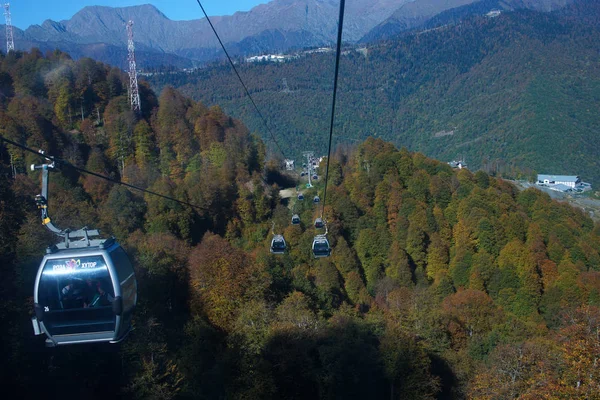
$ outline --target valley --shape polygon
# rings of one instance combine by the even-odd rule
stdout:
[[[578,171],[593,183],[600,181],[598,160],[600,153],[596,138],[599,115],[593,111],[600,106],[600,59],[592,44],[600,39],[599,31],[591,25],[564,15],[517,11],[503,13],[497,17],[476,16],[465,19],[461,24],[419,34],[407,34],[386,42],[369,45],[360,53],[349,46],[341,63],[339,106],[335,144],[350,143],[371,136],[383,138],[445,162],[464,155],[474,169],[480,168],[509,177],[541,170]],[[239,63],[240,72],[266,118],[280,139],[285,152],[297,159],[302,151],[323,149],[327,127],[323,116],[329,107],[333,54],[312,54],[282,63]],[[264,127],[227,65],[217,64],[191,73],[158,75],[147,79],[158,92],[166,85],[177,87],[188,95],[207,104],[218,104],[229,113],[244,120],[253,131],[263,131]],[[578,10],[580,15],[597,15],[598,9]]]

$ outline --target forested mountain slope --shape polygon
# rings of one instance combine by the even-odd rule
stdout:
[[[390,17],[374,28],[360,40],[366,43],[386,39],[390,39],[404,31],[421,26],[433,17],[449,9],[453,10],[458,8],[462,8],[466,5],[482,3],[474,0],[452,0],[448,1],[430,0],[423,0],[418,2],[411,2],[404,5],[395,12]]]
[[[402,6],[387,19],[374,28],[360,40],[365,43],[384,39],[390,39],[405,31],[414,28],[432,26],[439,26],[441,21],[447,23],[449,17],[476,15],[484,15],[493,10],[498,11],[512,11],[520,9],[530,9],[540,11],[554,11],[570,4],[573,0],[471,0],[420,0],[407,3]]]
[[[579,2],[560,13],[550,14],[524,10],[504,13],[495,18],[471,17],[459,24],[409,35],[368,48],[368,55],[352,51],[342,58],[335,142],[362,139],[374,135],[447,162],[463,155],[472,168],[484,167],[489,171],[515,166],[522,170],[556,174],[577,174],[587,181],[600,182],[598,135],[600,98],[600,59],[596,44],[600,41],[598,6],[595,2]],[[328,120],[326,115],[330,107],[334,58],[331,54],[316,54],[283,64],[240,64],[241,74],[262,111],[275,129],[286,151],[298,157],[302,150],[322,152],[327,140]],[[175,85],[185,93],[208,104],[219,104],[229,113],[246,121],[251,129],[262,130],[263,126],[229,67],[224,65],[201,70],[191,75],[156,75],[149,80],[157,90],[167,84]],[[291,91],[284,91],[284,78]]]
[[[446,164],[371,137],[353,149],[338,150],[331,159],[328,199],[324,213],[333,250],[331,258],[313,259],[310,248],[315,232],[311,222],[320,212],[310,201],[281,204],[276,185],[265,184],[264,175],[277,175],[277,163],[266,160],[264,144],[217,107],[208,108],[168,88],[157,98],[145,85],[141,88],[143,111],[137,118],[129,110],[122,72],[88,59],[73,62],[66,54],[12,53],[0,59],[0,134],[35,149],[41,148],[72,163],[199,206],[193,209],[149,194],[143,195],[64,167],[51,176],[50,211],[59,227],[95,226],[117,237],[133,259],[139,286],[139,301],[134,318],[135,328],[121,345],[85,345],[45,350],[42,339],[33,336],[29,319],[33,282],[44,248],[55,240],[42,230],[33,197],[39,190],[39,174],[24,167],[41,158],[0,145],[0,265],[2,272],[0,319],[5,324],[0,371],[10,389],[24,398],[48,397],[48,390],[90,399],[114,397],[145,399],[201,398],[291,399],[582,398],[596,398],[600,388],[598,335],[600,316],[600,227],[584,214],[535,190],[517,191],[512,185],[481,172],[454,171]],[[272,230],[285,235],[289,252],[279,257],[268,252]],[[323,180],[306,193],[307,198],[323,192]],[[289,226],[292,210],[301,216],[303,224]]]

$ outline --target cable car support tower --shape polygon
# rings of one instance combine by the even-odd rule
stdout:
[[[3,5],[5,12],[4,10],[6,28],[7,54],[12,50],[13,52],[14,50],[14,45],[13,30],[11,18],[10,7],[10,3],[4,3]]]
[[[313,163],[314,153],[309,151],[305,151],[304,153],[303,151],[303,156],[307,159],[306,166],[307,164],[308,179],[308,183],[307,188],[309,188],[313,186],[311,180],[313,168],[312,163]]]
[[[133,37],[133,26],[134,22],[130,20],[126,23],[126,28],[128,36],[128,62],[129,68],[128,72],[130,80],[129,87],[129,93],[131,108],[136,114],[139,114],[141,110],[141,104],[140,100],[137,76],[137,69],[135,57],[135,47]]]

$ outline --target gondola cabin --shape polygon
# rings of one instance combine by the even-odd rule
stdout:
[[[314,224],[315,228],[320,229],[324,228],[324,223],[322,219],[323,218],[316,218]]]
[[[296,225],[300,224],[300,218],[298,214],[294,214],[291,221],[292,225]]]
[[[304,197],[302,193],[298,194],[297,198],[299,201],[303,201],[304,199]]]
[[[47,334],[46,344],[50,346],[98,342],[118,343],[130,332],[132,313],[137,303],[137,283],[132,265],[126,253],[114,239],[105,240],[69,241],[48,248],[38,270],[34,290],[34,305],[35,317],[33,321],[35,334]]]
[[[314,237],[312,248],[313,254],[315,258],[329,257],[331,253],[331,248],[328,240],[325,235],[318,235]]]
[[[316,174],[312,176],[313,181],[314,180],[318,180],[318,174],[317,176]]]
[[[314,204],[315,203],[319,203],[320,202],[320,198],[319,196],[315,196],[313,199]]]
[[[286,250],[286,243],[284,238],[283,235],[275,235],[272,240],[271,243],[270,252],[273,254],[284,254]]]

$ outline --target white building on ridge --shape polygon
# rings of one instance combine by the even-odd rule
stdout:
[[[467,165],[465,161],[463,160],[458,160],[460,161],[453,160],[455,161],[448,162],[448,166],[449,165],[454,169],[467,169]]]
[[[579,176],[554,175],[545,175],[539,174],[537,180],[537,185],[548,185],[546,186],[555,185],[563,185],[567,186],[571,188],[575,188],[575,187],[582,182]]]

